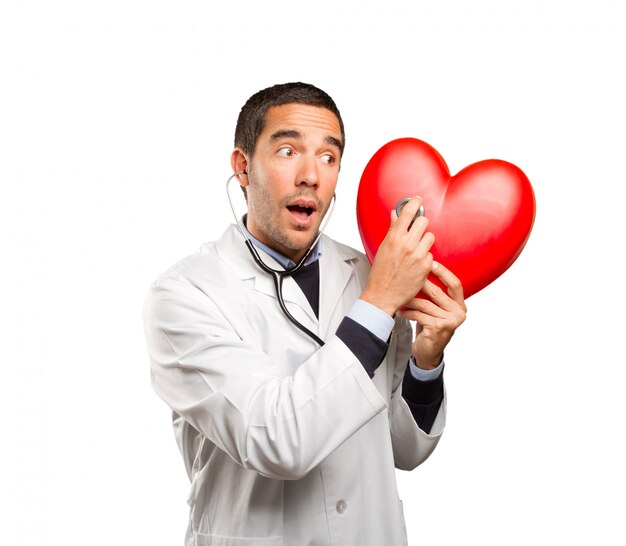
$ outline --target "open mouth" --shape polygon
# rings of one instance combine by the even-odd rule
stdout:
[[[287,205],[287,209],[296,220],[303,223],[307,223],[310,221],[311,217],[317,210],[317,205],[315,201],[309,200],[299,199]]]
[[[286,207],[291,213],[299,217],[307,217],[311,215],[314,211],[313,207],[308,206],[296,205],[290,205]]]

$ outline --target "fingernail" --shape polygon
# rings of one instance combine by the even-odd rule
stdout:
[[[439,263],[435,261],[433,261],[432,264],[431,270],[435,271],[434,270],[439,266]]]

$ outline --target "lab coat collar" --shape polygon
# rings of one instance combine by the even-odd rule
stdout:
[[[346,246],[337,244],[324,234],[322,238],[324,251],[320,258],[320,311],[319,322],[307,299],[293,278],[287,276],[283,282],[283,297],[285,301],[298,305],[311,321],[310,327],[319,324],[322,336],[326,335],[330,319],[353,272],[351,261],[358,258],[358,253]],[[277,299],[273,280],[270,275],[260,269],[252,257],[238,228],[233,224],[228,227],[216,244],[216,249],[221,258],[231,265],[241,280],[251,279],[255,290]],[[259,253],[264,261],[272,268],[280,270],[284,269],[275,259],[259,249]]]
[[[244,232],[244,236],[248,238],[256,248],[262,250],[276,261],[281,264],[282,269],[290,269],[296,266],[296,263],[287,257],[282,255],[277,251],[270,248],[256,238],[248,231],[246,223],[247,218],[247,214],[242,217],[241,226]],[[305,260],[304,265],[308,265],[318,260],[322,253],[321,246],[321,241],[318,241],[313,249]]]

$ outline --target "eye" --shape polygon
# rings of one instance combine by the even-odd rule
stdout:
[[[336,159],[334,155],[329,153],[327,154],[323,154],[321,157],[323,161],[329,165],[334,165],[336,161]]]
[[[292,157],[294,154],[294,150],[290,147],[283,147],[279,149],[278,148],[277,155],[278,155],[282,157]]]

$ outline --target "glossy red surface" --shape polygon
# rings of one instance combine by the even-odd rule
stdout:
[[[403,138],[386,143],[371,159],[363,172],[357,196],[357,220],[362,241],[370,263],[389,228],[390,212],[402,198],[417,195],[422,196],[426,216],[430,221],[428,229],[436,238],[432,251],[435,259],[443,264],[459,277],[463,285],[466,298],[474,294],[492,282],[509,268],[521,253],[529,237],[535,217],[535,199],[533,189],[526,175],[515,165],[502,160],[490,159],[473,163],[452,177],[442,156],[428,144],[415,138]],[[441,285],[432,274],[429,278]]]

